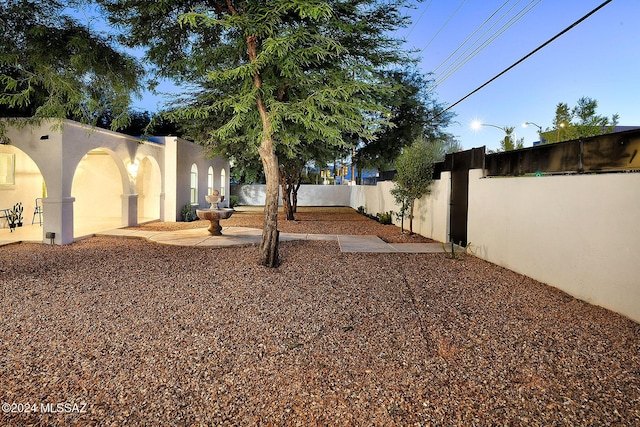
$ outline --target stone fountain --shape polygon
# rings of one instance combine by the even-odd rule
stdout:
[[[209,209],[196,209],[197,217],[203,220],[210,220],[210,226],[208,230],[211,235],[218,236],[223,234],[221,232],[222,228],[219,223],[220,220],[229,218],[235,210],[231,208],[219,208],[218,204],[224,201],[224,196],[220,196],[218,190],[213,190],[212,194],[204,197],[211,204]]]

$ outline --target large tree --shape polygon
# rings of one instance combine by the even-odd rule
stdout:
[[[87,23],[82,23],[70,13],[70,8],[80,2],[65,2],[52,0],[27,1],[23,0],[5,0],[0,6],[0,21],[3,31],[0,43],[0,117],[54,118],[63,119],[68,118],[95,125],[105,112],[109,111],[111,128],[116,129],[129,123],[129,107],[132,95],[138,92],[142,69],[134,58],[121,52],[113,39],[97,32]]]
[[[389,123],[381,128],[373,140],[361,140],[354,156],[360,170],[365,167],[386,170],[393,168],[394,161],[402,152],[403,148],[409,146],[418,138],[424,137],[432,140],[439,139],[451,139],[444,131],[454,116],[453,112],[445,112],[442,104],[438,102],[432,90],[433,82],[429,76],[423,74],[412,67],[400,70],[386,71],[384,76],[400,88],[384,100],[389,109]]]
[[[307,141],[319,141],[331,145],[343,145],[343,134],[354,134],[370,140],[381,119],[383,108],[379,100],[392,90],[377,73],[379,68],[401,60],[399,41],[387,36],[405,22],[399,11],[405,4],[404,0],[381,1],[371,0],[276,0],[258,1],[236,0],[199,1],[195,0],[101,0],[115,22],[125,27],[128,45],[147,47],[147,58],[155,64],[158,75],[188,82],[200,89],[195,105],[192,93],[173,114],[176,118],[199,121],[206,129],[210,144],[246,145],[248,150],[257,150],[262,161],[267,183],[264,226],[260,248],[260,263],[270,267],[278,265],[278,237],[277,222],[279,167],[276,149],[279,144],[295,146],[302,140],[296,134],[302,127]],[[297,128],[292,135],[288,130],[291,123]]]
[[[609,118],[597,113],[598,101],[588,97],[582,97],[577,102],[575,106],[571,109],[567,103],[557,103],[555,115],[553,122],[553,128],[547,128],[540,134],[542,139],[549,143],[572,140],[591,136],[595,136],[611,132],[613,128],[617,125],[618,115],[614,114]]]

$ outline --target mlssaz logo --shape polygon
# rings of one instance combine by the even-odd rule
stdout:
[[[87,403],[83,402],[79,404],[73,403],[48,403],[40,403],[40,413],[84,413],[88,411],[86,411]]]

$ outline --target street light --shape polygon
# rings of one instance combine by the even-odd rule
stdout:
[[[524,122],[521,126],[525,128],[529,125],[533,125],[537,127],[538,128],[538,132],[540,139],[540,141],[538,142],[534,142],[533,145],[535,146],[538,144],[542,144],[546,142],[546,141],[542,136],[542,127],[539,125],[533,122],[527,121],[529,122]]]
[[[472,129],[477,130],[479,130],[481,126],[488,126],[497,128],[502,130],[506,133],[507,133],[506,129],[503,127],[498,126],[496,125],[483,123],[476,120],[477,121],[473,121],[471,124]]]
[[[529,125],[533,125],[537,127],[539,129],[539,133],[543,132],[542,131],[542,127],[539,125],[533,122],[524,122],[521,126],[526,128]]]
[[[505,132],[506,136],[511,136],[505,127],[503,127],[491,124],[483,123],[479,121],[475,120],[471,124],[472,129],[477,130],[479,130],[481,126],[487,126],[496,128],[501,130]],[[515,129],[512,132],[513,136],[514,145],[514,149],[517,143],[517,139]]]
[[[557,137],[556,142],[559,142],[560,138],[559,139],[560,128],[564,128],[565,124],[566,123],[561,123],[558,125],[557,132]]]

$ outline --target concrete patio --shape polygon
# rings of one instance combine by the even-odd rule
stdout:
[[[82,234],[78,239],[96,236],[110,236],[145,239],[159,244],[181,246],[209,247],[246,246],[258,245],[260,241],[262,230],[254,228],[240,227],[224,227],[222,236],[209,236],[205,229],[192,229],[176,231],[151,231],[127,228],[112,228],[106,227],[104,231]],[[317,240],[338,241],[342,252],[393,253],[434,253],[443,252],[442,243],[387,243],[378,237],[371,235],[348,235],[314,234],[280,233],[280,241],[307,240]],[[41,243],[42,229],[38,224],[24,226],[11,233],[7,230],[0,231],[0,246],[16,243]]]

